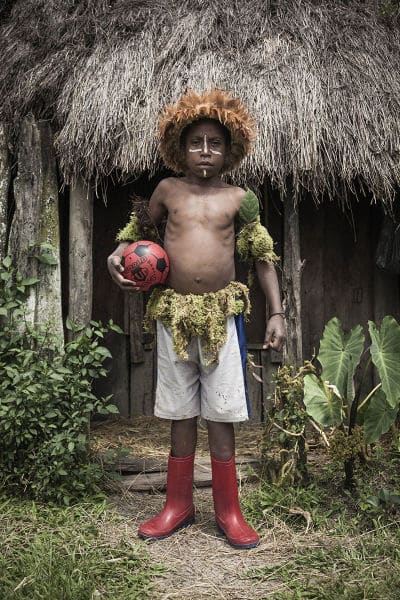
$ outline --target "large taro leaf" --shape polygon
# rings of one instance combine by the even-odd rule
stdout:
[[[387,432],[394,421],[395,421],[398,410],[397,408],[392,408],[388,402],[383,391],[379,389],[372,397],[366,410],[364,417],[364,423],[365,439],[366,443],[371,443],[379,439],[383,434]]]
[[[372,360],[378,370],[382,384],[382,388],[386,396],[387,401],[392,408],[398,407],[400,399],[400,327],[396,320],[390,316],[386,316],[383,320],[379,331],[373,322],[368,322],[370,336],[372,341],[370,349]]]
[[[342,401],[337,392],[324,382],[320,380],[314,375],[306,375],[304,378],[304,403],[308,414],[318,423],[324,427],[339,425],[342,420]]]
[[[338,318],[334,317],[326,324],[320,346],[318,359],[322,366],[322,379],[328,381],[337,387],[342,397],[347,399],[350,405],[354,397],[348,397],[350,387],[348,382],[353,380],[355,370],[360,360],[364,345],[365,337],[361,326],[359,325],[352,329],[349,334],[345,334]]]

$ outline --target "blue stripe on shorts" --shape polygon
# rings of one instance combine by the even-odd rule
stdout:
[[[245,329],[244,317],[243,312],[235,316],[235,322],[238,340],[241,358],[245,392],[248,417],[251,418],[251,409],[249,400],[247,380],[246,366],[247,360],[247,347]]]

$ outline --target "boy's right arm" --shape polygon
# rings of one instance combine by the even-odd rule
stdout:
[[[107,259],[107,265],[109,273],[114,281],[123,291],[134,292],[141,291],[141,286],[135,282],[124,278],[122,274],[124,270],[121,264],[121,257],[124,249],[132,242],[122,241]],[[158,185],[151,196],[149,204],[149,214],[154,225],[158,225],[167,214],[167,210],[164,204],[164,200],[169,184],[168,180],[164,178]]]

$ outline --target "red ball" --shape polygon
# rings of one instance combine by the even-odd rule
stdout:
[[[147,291],[156,285],[165,283],[169,272],[169,260],[167,255],[163,248],[154,242],[145,240],[141,240],[130,244],[123,252],[121,259],[121,263],[124,268],[123,277],[139,284],[143,291]]]

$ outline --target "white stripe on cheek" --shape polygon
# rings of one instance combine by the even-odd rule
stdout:
[[[202,149],[201,148],[197,149],[193,149],[189,148],[189,152],[193,153],[197,153],[202,151]]]
[[[220,151],[211,149],[212,150],[210,150],[212,154],[217,155],[222,155],[222,151],[221,153]]]

